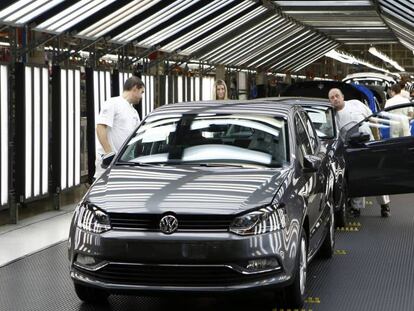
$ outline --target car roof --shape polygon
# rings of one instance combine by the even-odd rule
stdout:
[[[197,101],[165,105],[154,110],[151,114],[151,116],[165,114],[200,114],[204,113],[225,114],[262,114],[275,116],[276,115],[283,117],[289,115],[289,113],[298,107],[289,103],[277,102],[273,102],[262,100],[224,100],[222,101]]]
[[[261,98],[256,100],[262,100],[267,101],[276,102],[279,104],[288,104],[292,105],[309,106],[316,106],[314,105],[321,106],[332,107],[328,99],[319,98],[301,97],[269,97],[265,98]]]
[[[341,90],[344,95],[345,100],[357,99],[363,102],[368,100],[367,96],[363,93],[355,88],[351,84],[339,81],[327,80],[321,81],[305,81],[299,82],[292,84],[288,87],[282,93],[283,96],[298,96],[303,97],[322,98],[327,99],[328,97],[329,90],[333,88],[337,88]]]

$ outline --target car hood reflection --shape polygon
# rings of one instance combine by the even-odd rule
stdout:
[[[170,167],[114,167],[103,175],[93,186],[85,199],[108,212],[137,213],[145,213],[158,214],[170,211],[177,213],[218,214],[232,214],[270,203],[274,195],[286,176],[287,170],[282,168],[272,169],[213,167]]]

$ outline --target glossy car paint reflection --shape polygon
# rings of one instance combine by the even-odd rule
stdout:
[[[217,162],[187,163],[147,163],[138,165],[131,162],[118,162],[122,157],[122,151],[101,178],[94,183],[77,208],[72,221],[69,242],[69,256],[71,264],[71,275],[76,285],[103,290],[109,293],[135,291],[169,292],[174,291],[209,292],[226,292],[244,289],[269,289],[285,287],[292,283],[298,274],[298,259],[302,232],[306,233],[308,249],[306,257],[309,261],[317,252],[327,237],[329,224],[333,218],[333,210],[330,201],[333,183],[325,148],[318,140],[311,160],[321,163],[309,172],[304,172],[304,154],[298,151],[296,132],[293,119],[303,117],[304,112],[299,106],[280,104],[238,102],[234,103],[193,103],[164,107],[154,112],[147,118],[153,122],[175,117],[187,112],[199,116],[221,116],[230,114],[237,115],[243,120],[243,114],[267,116],[257,118],[262,121],[270,117],[284,118],[287,125],[286,149],[290,160],[279,167],[225,160]],[[235,220],[252,212],[264,211],[268,218],[256,222],[250,233],[236,233]],[[80,214],[85,204],[99,210],[102,217],[102,231],[97,233],[90,229],[91,218],[83,219]],[[166,215],[172,215],[178,219],[178,230],[170,234],[163,234],[159,228],[159,220]],[[166,279],[165,274],[174,275],[174,279]],[[92,297],[81,295],[86,300]],[[127,142],[122,150],[127,150]]]

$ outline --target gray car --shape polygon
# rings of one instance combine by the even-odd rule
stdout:
[[[111,293],[138,294],[142,293],[191,292],[200,293],[235,292],[247,290],[265,290],[282,293],[283,303],[292,307],[302,306],[305,297],[307,268],[308,263],[319,251],[325,257],[331,257],[334,249],[333,180],[332,165],[307,113],[300,106],[282,103],[228,101],[224,102],[197,102],[164,106],[151,113],[128,139],[118,154],[107,156],[103,162],[108,167],[104,174],[93,184],[76,209],[72,221],[69,240],[70,273],[79,298],[88,302],[101,302]]]

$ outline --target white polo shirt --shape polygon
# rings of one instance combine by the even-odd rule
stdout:
[[[336,119],[337,125],[339,130],[344,126],[351,122],[359,122],[372,114],[371,110],[364,104],[358,100],[350,100],[345,102],[345,107],[341,110],[336,112]]]
[[[117,152],[130,134],[131,134],[140,123],[140,119],[138,113],[128,101],[121,96],[108,99],[102,106],[100,113],[95,124],[100,124],[107,125],[107,135],[109,143],[113,151]],[[96,161],[96,170],[95,177],[98,177],[103,171],[101,167],[101,158],[105,153],[104,149],[96,137],[97,152]]]

